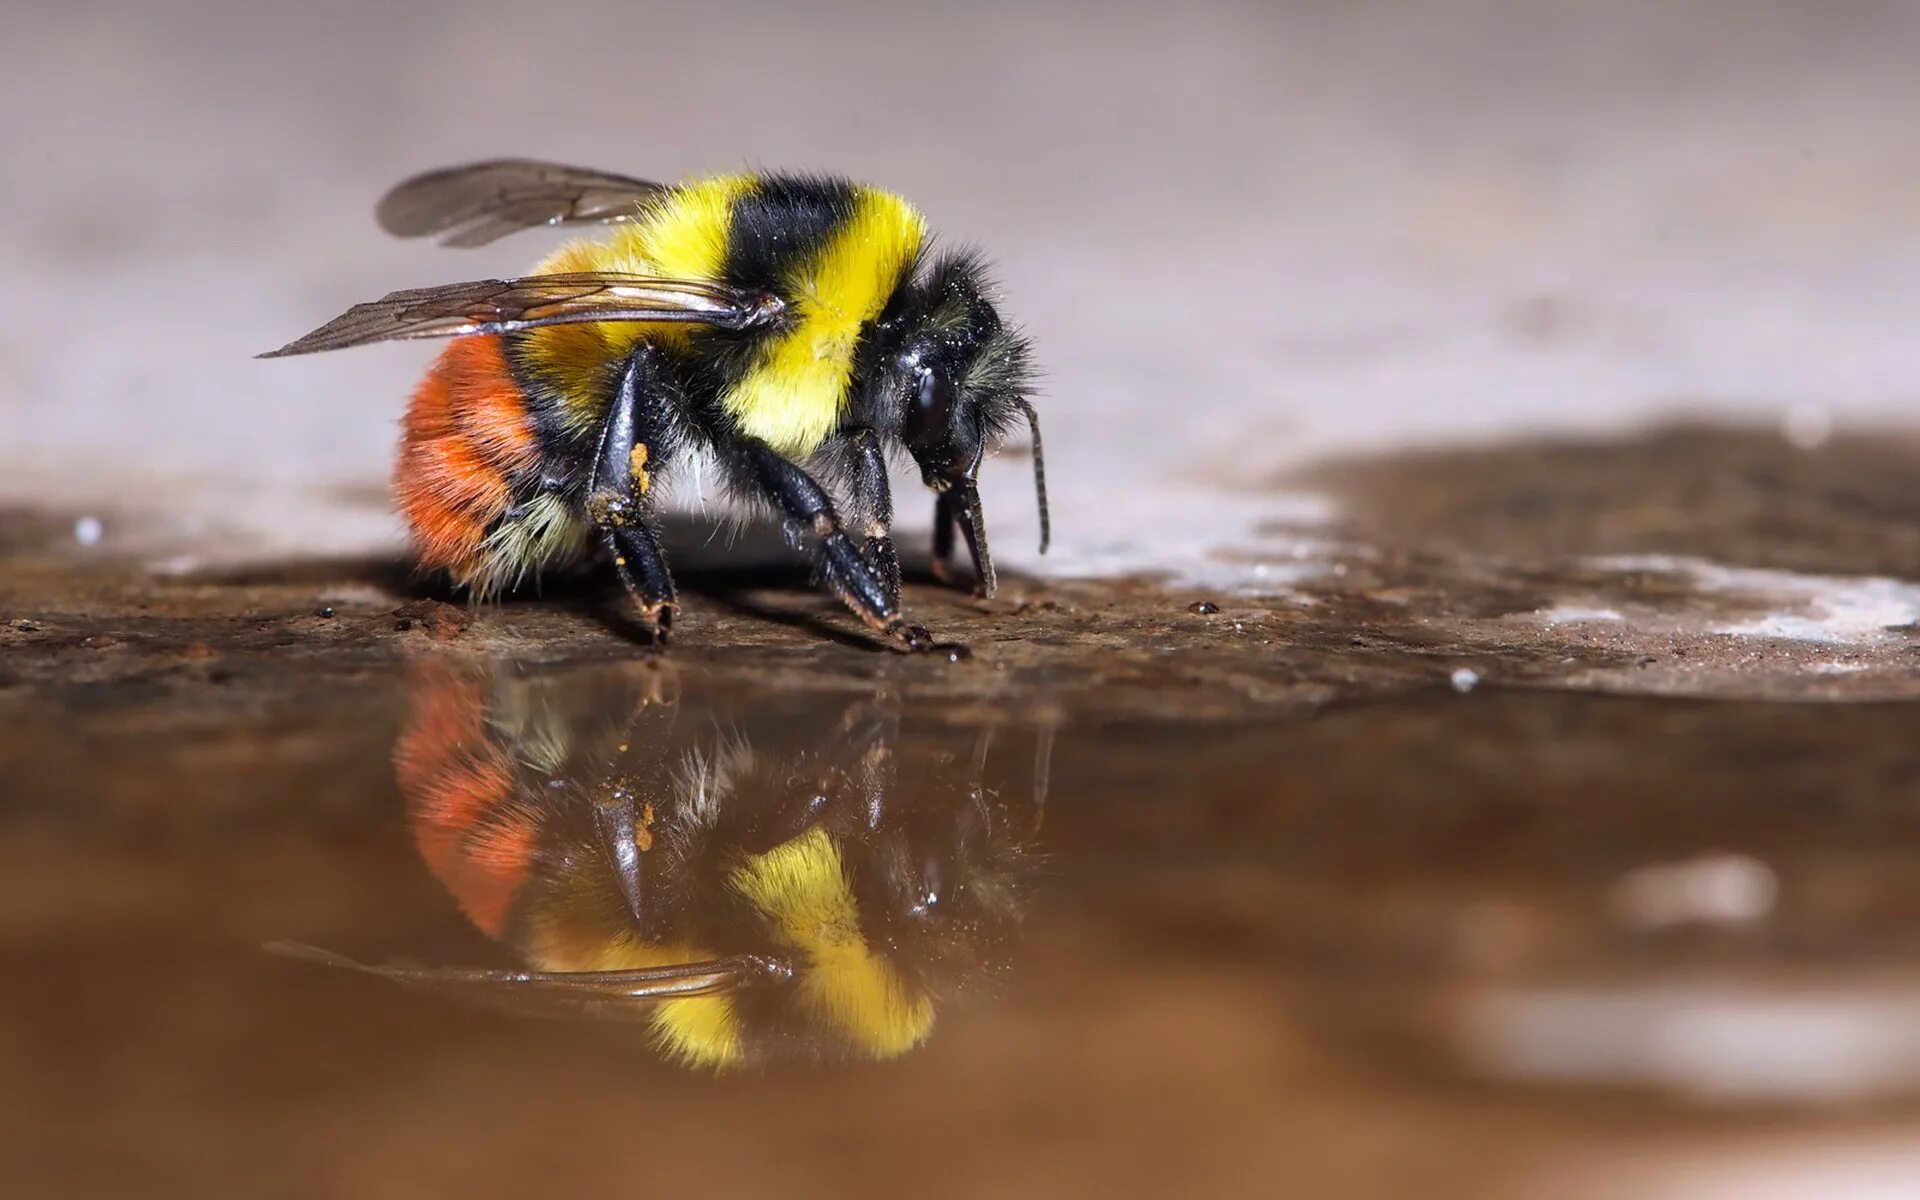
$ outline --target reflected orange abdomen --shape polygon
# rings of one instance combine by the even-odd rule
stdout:
[[[454,671],[429,666],[413,691],[413,716],[395,748],[396,775],[406,802],[416,845],[424,861],[475,926],[491,937],[501,937],[516,897],[528,878],[539,848],[540,818],[515,799],[513,763],[489,733],[480,684]]]

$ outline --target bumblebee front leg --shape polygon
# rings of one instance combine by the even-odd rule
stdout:
[[[976,595],[985,595],[985,576],[973,528],[962,516],[952,491],[937,494],[933,526],[932,571],[937,581],[948,586],[972,591]],[[974,569],[974,581],[970,586],[954,572],[952,561],[956,530],[964,537]]]
[[[897,554],[891,537],[892,507],[886,460],[878,438],[872,429],[852,430],[848,437],[853,458],[852,487],[856,510],[863,524],[865,558],[878,576],[887,596],[898,606],[901,576]]]
[[[960,523],[949,493],[942,492],[937,495],[933,523],[933,541],[931,555],[931,570],[936,580],[943,585],[958,586],[960,581],[953,571],[951,560],[954,548],[955,533]]]
[[[797,536],[808,542],[821,565],[827,585],[872,629],[906,651],[932,648],[932,639],[923,628],[907,625],[900,614],[898,601],[846,532],[825,490],[808,473],[762,443],[744,440],[739,449],[741,467],[787,519]]]
[[[653,452],[666,441],[666,414],[679,397],[660,350],[643,345],[626,361],[609,410],[588,491],[587,513],[604,541],[620,577],[637,602],[643,623],[655,641],[665,641],[677,602],[666,559],[651,524],[647,495],[652,485],[648,462],[665,458]]]

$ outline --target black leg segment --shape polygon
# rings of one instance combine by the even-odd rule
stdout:
[[[933,526],[932,571],[938,581],[951,587],[966,587],[965,581],[955,571],[952,561],[956,531],[964,538],[974,570],[974,581],[970,589],[977,595],[991,595],[990,572],[983,560],[975,526],[966,518],[962,504],[954,490],[947,490],[937,494]]]
[[[887,595],[897,606],[900,592],[900,567],[891,536],[892,506],[886,461],[878,437],[871,429],[856,429],[849,433],[848,440],[852,457],[852,486],[855,512],[862,526],[865,559],[878,576]]]
[[[887,637],[900,649],[917,650],[932,646],[926,631],[905,624],[900,614],[898,601],[846,532],[826,491],[806,472],[761,442],[743,440],[738,445],[739,468],[786,518],[796,537],[806,543],[816,556],[829,587],[871,628]]]
[[[960,579],[954,574],[951,560],[955,543],[955,535],[959,521],[951,495],[945,491],[937,494],[933,522],[933,537],[931,567],[936,580],[948,586],[958,586]]]
[[[677,695],[668,695],[670,680],[651,675],[618,747],[618,755],[608,776],[596,782],[593,794],[594,819],[600,845],[618,881],[637,937],[652,941],[663,935],[660,906],[656,901],[658,873],[653,869],[657,814],[654,799],[664,801],[673,794],[673,769],[677,748],[672,738],[678,712]]]
[[[652,525],[647,495],[653,483],[648,463],[665,462],[671,432],[667,414],[677,410],[680,396],[659,349],[643,345],[626,361],[608,413],[588,491],[588,514],[605,542],[619,575],[638,605],[642,621],[656,640],[664,640],[670,627],[676,602],[672,579]]]

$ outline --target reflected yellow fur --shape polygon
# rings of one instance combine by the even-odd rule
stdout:
[[[823,829],[815,828],[764,854],[750,858],[733,876],[733,886],[769,917],[780,941],[806,955],[796,983],[802,1001],[821,1019],[875,1058],[891,1058],[913,1048],[929,1034],[935,1014],[928,998],[911,994],[892,967],[872,952],[860,930],[856,904],[838,847]]]
[[[715,956],[699,948],[682,944],[660,945],[640,942],[624,935],[612,940],[546,922],[535,921],[529,958],[541,969],[556,971],[605,971],[642,969],[709,960]],[[719,1068],[738,1064],[744,1055],[731,1000],[725,994],[676,998],[658,1001],[650,1017],[651,1028],[663,1052],[687,1064]]]

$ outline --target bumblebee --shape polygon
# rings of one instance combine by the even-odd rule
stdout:
[[[976,482],[983,455],[1023,415],[1031,432],[1044,553],[1050,536],[1028,341],[1000,316],[981,259],[968,252],[931,252],[924,216],[899,195],[828,176],[748,173],[710,177],[670,186],[582,168],[510,158],[428,172],[397,185],[376,208],[381,226],[397,236],[438,235],[445,245],[477,247],[523,227],[608,224],[604,238],[567,242],[523,277],[404,290],[360,306],[263,358],[302,354],[400,338],[455,337],[411,397],[394,483],[419,563],[482,598],[604,550],[632,595],[650,637],[666,637],[678,602],[654,521],[653,488],[690,449],[710,450],[732,490],[775,511],[829,588],[891,646],[908,651],[932,646],[928,633],[903,618],[887,468],[888,450],[903,446],[935,494],[935,575],[950,583],[956,529],[970,550],[977,592],[991,596],[997,584]],[[818,476],[823,474],[849,493],[847,520]]]
[[[873,703],[856,704],[829,730],[805,706],[766,715],[765,739],[715,731],[710,737],[676,738],[680,708],[645,663],[561,677],[477,676],[430,663],[415,685],[411,718],[395,749],[396,771],[419,853],[476,928],[513,948],[530,971],[366,966],[307,948],[295,952],[515,1013],[641,1021],[664,1056],[691,1067],[726,1068],[777,1058],[885,1060],[912,1050],[930,1034],[938,1005],[990,972],[1023,913],[1032,840],[1044,800],[1045,740],[1036,762],[1032,806],[1007,802],[985,784],[986,741],[960,753],[949,742],[903,744],[898,716]]]

